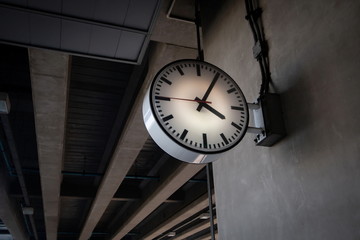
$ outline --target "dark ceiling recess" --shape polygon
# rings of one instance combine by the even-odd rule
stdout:
[[[71,64],[70,83],[66,130],[65,153],[61,191],[64,195],[61,200],[59,230],[61,238],[69,232],[79,233],[86,217],[99,184],[122,130],[138,89],[142,82],[143,74],[139,74],[142,78],[134,78],[134,70],[139,70],[138,66],[127,64],[80,57],[72,57]]]
[[[92,240],[115,240],[120,231],[123,238],[132,240],[171,239],[172,232],[187,239],[206,239],[210,226],[208,220],[200,220],[199,216],[208,211],[208,203],[205,170],[176,160],[163,152],[145,132],[140,131],[144,136],[126,170],[124,179],[109,179],[107,173],[114,160],[120,170],[126,155],[119,139],[127,139],[125,146],[130,148],[128,135],[135,134],[133,129],[143,122],[134,112],[139,113],[139,94],[143,94],[143,87],[148,71],[148,53],[156,43],[148,45],[149,36],[160,0],[132,0],[112,1],[113,5],[106,5],[103,1],[67,0],[48,1],[44,0],[14,1],[0,0],[0,42],[5,43],[0,45],[0,91],[8,94],[12,105],[8,116],[9,124],[1,120],[0,133],[1,148],[0,157],[0,202],[4,195],[11,200],[9,205],[0,205],[0,239],[8,239],[11,232],[9,217],[17,216],[17,226],[24,230],[25,238],[44,240],[48,231],[45,227],[43,199],[49,196],[41,190],[36,130],[34,116],[33,95],[39,94],[31,88],[28,49],[20,46],[32,46],[63,51],[70,53],[68,91],[65,126],[64,155],[61,172],[61,185],[58,223],[56,233],[58,240],[77,239],[83,235]],[[109,196],[109,201],[95,218],[90,218],[94,203],[101,204],[99,193],[103,182],[116,186]],[[191,1],[178,1],[173,11],[184,13]],[[34,215],[22,215],[22,207],[33,207]],[[12,207],[12,215],[3,215],[5,207]],[[15,145],[18,156],[18,165],[12,150]],[[8,129],[12,129],[13,141],[7,135]],[[19,175],[23,176],[25,184],[21,184]],[[120,154],[114,154],[115,149],[121,149]],[[94,227],[88,227],[90,221],[94,221]],[[136,224],[128,223],[136,217]],[[46,213],[56,209],[48,207]],[[164,1],[167,7],[171,1]],[[26,204],[26,194],[30,204]]]
[[[23,206],[27,206],[26,202],[28,197],[30,207],[34,208],[34,215],[21,216],[21,219],[26,226],[29,235],[34,237],[34,226],[36,229],[38,238],[43,240],[45,231],[42,202],[40,191],[40,179],[37,173],[39,171],[35,130],[34,115],[32,100],[31,84],[29,73],[29,66],[27,49],[13,46],[0,45],[0,91],[8,93],[10,98],[11,106],[10,114],[1,117],[1,143],[3,150],[1,156],[2,166],[6,167],[6,171],[5,175],[9,184],[9,194],[15,201],[20,214]],[[16,160],[23,170],[25,184],[24,188],[28,191],[26,197],[20,186],[20,174],[16,169]],[[9,130],[13,132],[10,140],[8,135],[4,132]],[[15,147],[17,156],[16,159],[12,151]],[[36,222],[32,228],[31,218]]]

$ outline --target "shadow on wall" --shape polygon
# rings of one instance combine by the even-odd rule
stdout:
[[[217,18],[217,15],[222,12],[222,9],[227,9],[227,5],[232,1],[227,1],[207,0],[203,1],[199,0],[201,5],[200,8],[200,12],[202,24],[202,26],[207,26],[207,28],[211,29],[212,25]],[[203,36],[205,39],[206,32],[203,32]]]

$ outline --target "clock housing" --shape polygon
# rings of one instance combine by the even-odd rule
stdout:
[[[220,154],[234,147],[240,142],[247,130],[249,115],[246,100],[240,88],[232,78],[218,67],[203,61],[186,59],[173,62],[163,67],[156,75],[145,97],[143,105],[143,114],[145,123],[150,135],[162,149],[174,157],[186,162],[197,163],[206,163],[216,160]]]

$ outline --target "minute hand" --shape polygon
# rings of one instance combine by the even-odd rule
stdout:
[[[219,71],[214,77],[210,85],[205,94],[201,100],[202,101],[206,101],[209,95],[218,79],[220,74],[219,75]],[[203,104],[200,103],[196,110],[199,111],[202,109],[203,105]]]

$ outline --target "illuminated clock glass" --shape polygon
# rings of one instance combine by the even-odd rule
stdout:
[[[217,67],[207,62],[194,60],[180,60],[171,63],[162,68],[155,77],[145,98],[143,109],[145,124],[150,134],[160,147],[174,157],[187,162],[203,163],[215,160],[216,159],[208,156],[216,155],[232,148],[240,142],[246,132],[249,118],[247,102],[240,88],[230,76]]]

